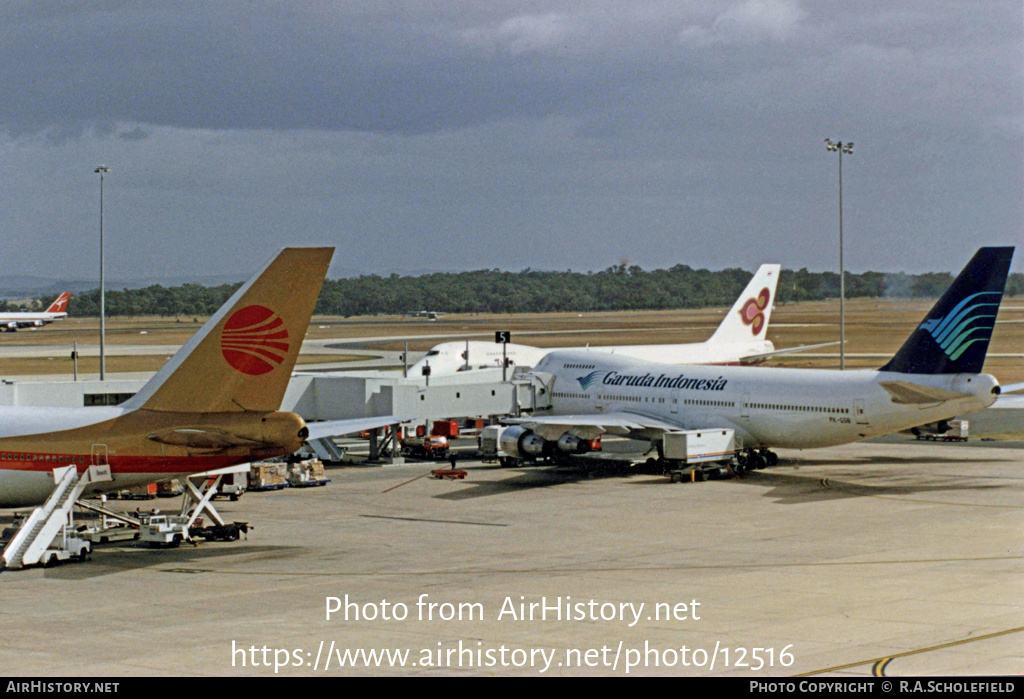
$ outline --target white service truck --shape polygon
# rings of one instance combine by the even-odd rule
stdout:
[[[501,446],[501,435],[509,427],[504,425],[488,425],[481,430],[479,440],[479,445],[482,461],[498,461],[501,466],[506,467],[515,465],[516,459],[506,454]]]
[[[184,516],[154,513],[152,514],[141,514],[140,522],[139,542],[154,547],[177,547],[182,541],[191,540],[188,525],[189,518]]]
[[[667,432],[663,435],[662,455],[671,465],[669,471],[672,482],[678,482],[684,479],[701,480],[708,477],[722,477],[730,474],[730,466],[736,454],[735,430],[729,429],[704,429],[673,432]]]

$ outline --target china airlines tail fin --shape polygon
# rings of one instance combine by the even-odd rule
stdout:
[[[63,292],[45,311],[45,313],[66,313],[68,304],[70,297],[70,292]]]
[[[981,373],[1003,293],[1014,248],[1009,247],[980,248],[967,265],[917,328],[894,356],[881,370],[912,374],[930,374]]]
[[[710,339],[708,343],[745,342],[765,340],[770,316],[773,307],[780,269],[779,264],[765,264],[760,267]]]
[[[220,309],[137,394],[123,404],[123,408],[173,412],[195,412],[200,413],[279,410],[333,253],[333,248],[286,248],[234,294]]]

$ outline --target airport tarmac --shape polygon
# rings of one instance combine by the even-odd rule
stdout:
[[[730,676],[1019,675],[1024,669],[1024,444],[934,444],[897,438],[803,452],[780,450],[781,465],[740,479],[676,484],[661,476],[537,468],[502,469],[477,462],[459,462],[469,475],[463,480],[432,479],[429,463],[329,469],[325,487],[247,494],[237,502],[217,501],[223,515],[255,525],[247,540],[157,551],[124,544],[99,548],[87,563],[0,573],[0,606],[6,631],[0,661],[9,674],[25,676],[298,676],[380,675],[617,676],[627,675]],[[157,500],[142,504],[170,509],[176,501]]]

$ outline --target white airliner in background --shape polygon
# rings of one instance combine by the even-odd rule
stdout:
[[[70,297],[70,292],[63,292],[44,312],[14,312],[0,313],[0,328],[9,332],[14,332],[20,328],[33,327],[41,327],[54,321],[64,319],[67,315],[67,308]]]
[[[582,350],[550,352],[533,370],[548,383],[551,405],[544,415],[518,419],[501,437],[502,449],[511,457],[528,459],[560,453],[586,453],[590,441],[608,433],[660,443],[667,431],[715,429],[734,429],[740,470],[777,463],[772,447],[809,448],[842,444],[946,419],[993,405],[1001,391],[995,377],[981,373],[1013,254],[1013,247],[981,248],[892,359],[879,370],[831,370],[671,365]]]
[[[780,264],[765,264],[760,267],[712,336],[706,342],[694,343],[587,347],[580,350],[648,361],[657,361],[673,364],[748,364],[761,362],[773,355],[808,349],[804,347],[777,351],[766,336],[779,276]],[[431,377],[446,375],[468,370],[501,367],[504,357],[508,358],[510,366],[534,366],[549,353],[568,348],[540,348],[527,345],[508,343],[504,350],[501,344],[484,341],[454,341],[437,345],[409,369],[409,376],[424,376],[427,366]]]

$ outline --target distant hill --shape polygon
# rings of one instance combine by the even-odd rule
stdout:
[[[27,275],[0,275],[0,299],[13,301],[52,295],[56,296],[64,291],[70,291],[74,294],[79,294],[99,288],[98,277],[90,280],[56,280],[52,278]],[[108,277],[106,285],[107,290],[141,289],[153,286],[176,287],[188,284],[196,284],[207,287],[213,287],[245,281],[249,275],[244,273],[236,275],[189,275],[184,273],[180,275],[156,277],[143,277],[128,279]],[[360,276],[364,272],[348,268],[331,271],[331,278],[350,278]],[[417,276],[434,272],[420,271],[402,272],[402,276]]]
[[[98,279],[90,280],[55,280],[48,278],[26,275],[0,275],[0,299],[9,300],[20,300],[42,296],[56,296],[64,291],[71,291],[73,295],[95,290],[99,287]],[[175,287],[190,283],[205,286],[216,286],[243,281],[243,277],[230,275],[191,277],[183,275],[179,277],[153,277],[128,280],[114,279],[107,279],[107,290],[139,289],[157,285],[168,287]]]

